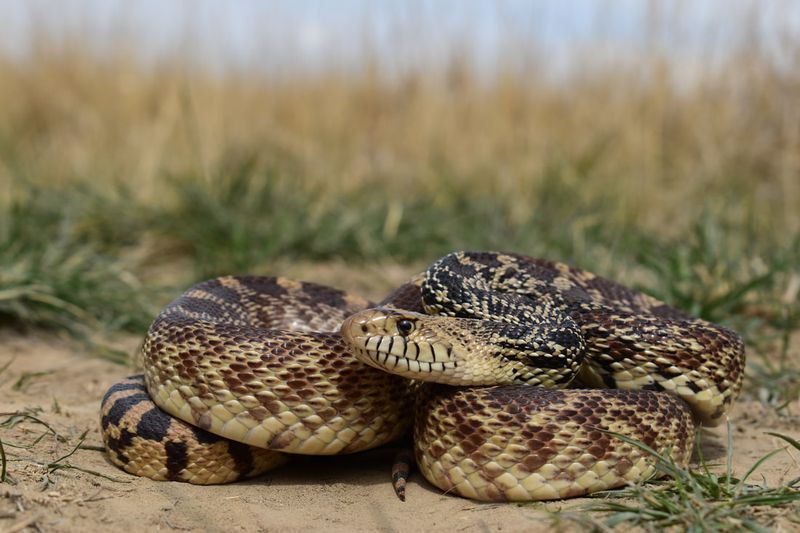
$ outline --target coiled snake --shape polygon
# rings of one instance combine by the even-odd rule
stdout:
[[[223,277],[195,285],[161,311],[148,331],[141,354],[144,373],[112,386],[103,400],[101,426],[111,461],[129,472],[153,478],[217,484],[255,475],[285,462],[288,454],[343,454],[379,446],[404,434],[413,423],[416,461],[425,478],[442,490],[481,500],[541,500],[577,496],[647,478],[655,471],[651,457],[609,432],[633,438],[685,465],[690,456],[695,424],[719,425],[738,394],[743,378],[744,346],[737,333],[686,314],[644,294],[565,264],[511,254],[455,252],[441,259],[375,306],[352,294],[314,284],[273,277]]]

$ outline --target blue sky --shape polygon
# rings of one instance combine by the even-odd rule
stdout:
[[[590,50],[625,55],[644,45],[649,32],[648,9],[659,9],[660,41],[670,53],[691,57],[695,49],[725,50],[735,32],[735,25],[752,16],[760,17],[759,26],[765,37],[778,33],[774,25],[800,31],[800,2],[789,0],[663,0],[655,3],[642,0],[304,0],[293,1],[213,0],[0,0],[0,47],[23,58],[30,49],[32,36],[44,34],[56,39],[77,34],[95,44],[99,51],[123,42],[145,58],[179,52],[197,62],[216,67],[275,68],[314,68],[334,63],[359,63],[367,49],[389,64],[400,67],[406,62],[435,61],[447,55],[449,49],[467,44],[478,60],[488,64],[504,54],[538,53],[559,64]]]

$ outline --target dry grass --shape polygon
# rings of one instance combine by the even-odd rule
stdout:
[[[691,59],[706,70],[687,75],[687,61],[659,45],[658,35],[668,35],[675,22],[668,18],[652,21],[653,41],[636,54],[614,62],[598,51],[595,58],[589,51],[568,74],[554,81],[544,59],[517,62],[507,56],[498,58],[492,76],[482,72],[469,48],[454,51],[442,69],[423,64],[398,71],[375,58],[350,71],[332,68],[300,76],[275,76],[239,71],[211,74],[177,56],[146,65],[125,45],[100,57],[78,38],[55,43],[43,38],[36,43],[33,60],[23,62],[0,56],[0,100],[15,103],[0,108],[0,179],[7,190],[22,177],[52,186],[82,180],[129,183],[143,202],[164,202],[164,178],[177,175],[213,180],[244,159],[252,164],[251,173],[276,166],[303,188],[331,190],[330,203],[346,191],[369,184],[393,196],[397,210],[410,198],[422,196],[447,207],[452,187],[487,196],[502,204],[511,223],[523,225],[535,217],[530,206],[555,173],[570,194],[576,235],[600,215],[616,225],[677,234],[686,229],[705,207],[720,217],[784,241],[800,228],[800,63],[800,36],[784,34],[777,54],[749,10],[733,11],[729,22],[736,33],[725,59],[715,59],[717,49],[698,50]],[[596,201],[604,201],[614,197],[614,210],[586,209]],[[506,48],[513,50],[513,35]]]
[[[150,315],[138,297],[165,266],[186,273],[173,281],[178,286],[214,274],[264,271],[276,259],[426,262],[453,248],[500,248],[560,258],[635,283],[686,309],[723,323],[745,314],[750,332],[766,324],[794,331],[796,311],[800,239],[800,35],[781,23],[781,11],[741,2],[727,13],[728,44],[683,48],[677,28],[692,18],[692,11],[649,9],[643,47],[618,56],[601,47],[603,20],[586,51],[558,76],[525,33],[524,23],[513,24],[489,69],[470,45],[456,46],[436,55],[445,62],[425,61],[425,35],[417,45],[418,61],[384,61],[378,50],[367,50],[357,67],[330,66],[309,71],[212,70],[184,53],[146,62],[128,42],[99,51],[77,32],[56,39],[46,33],[30,34],[30,57],[23,60],[0,48],[0,102],[0,135],[0,235],[0,314],[33,324],[102,323],[137,329]]]

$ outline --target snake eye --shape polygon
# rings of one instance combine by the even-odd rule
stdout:
[[[414,328],[414,324],[411,320],[403,319],[397,322],[396,326],[399,332],[402,336],[406,336],[412,332]]]

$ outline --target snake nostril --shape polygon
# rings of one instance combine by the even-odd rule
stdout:
[[[368,328],[367,328],[366,324],[361,324],[361,329],[362,333],[366,333]]]

